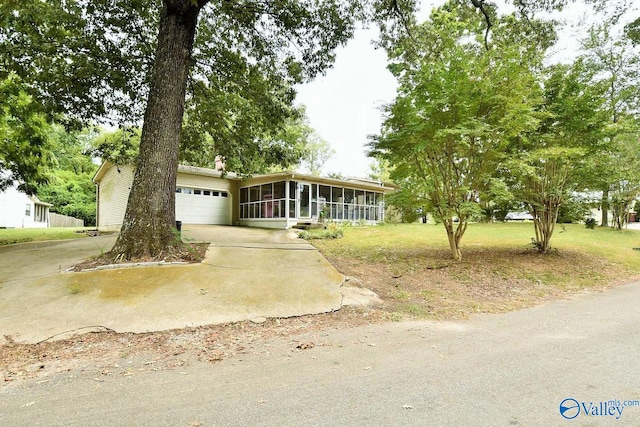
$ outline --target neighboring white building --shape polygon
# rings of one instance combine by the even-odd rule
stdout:
[[[29,196],[21,192],[14,186],[13,186],[0,193],[0,228],[44,228],[49,227],[49,208],[53,205],[41,201],[35,196]]]

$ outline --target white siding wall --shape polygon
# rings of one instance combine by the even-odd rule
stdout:
[[[36,213],[35,202],[27,195],[18,191],[15,187],[11,187],[0,194],[0,228],[44,228],[48,227],[48,222],[36,222],[35,217]],[[26,215],[27,205],[29,205],[29,216]]]
[[[214,177],[195,175],[187,174],[182,172],[178,172],[177,177],[177,186],[207,189],[212,189],[232,192],[232,185],[230,181],[225,179]]]
[[[113,166],[103,176],[99,184],[98,195],[99,199],[98,206],[98,227],[100,230],[117,231],[121,228],[133,179],[134,170],[133,166],[127,165],[123,166]]]
[[[103,230],[120,230],[123,220],[135,170],[133,166],[127,165],[123,166],[114,166],[107,170],[102,177],[99,184],[98,195],[99,199],[98,206],[98,229]],[[230,210],[227,223],[231,224],[231,209],[236,200],[233,194],[234,187],[231,181],[215,177],[195,175],[178,172],[177,177],[177,186],[222,191],[227,191]]]

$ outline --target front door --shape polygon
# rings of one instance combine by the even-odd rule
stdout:
[[[310,184],[306,183],[298,183],[297,190],[297,209],[298,207],[297,217],[303,219],[311,219],[311,188]]]

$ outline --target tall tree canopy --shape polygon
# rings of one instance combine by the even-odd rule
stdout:
[[[276,133],[293,113],[294,85],[324,71],[333,61],[333,49],[350,38],[358,20],[376,19],[388,39],[397,39],[411,24],[416,0],[232,0],[3,0],[0,8],[0,82],[12,73],[23,80],[25,93],[50,114],[64,114],[68,128],[92,119],[110,120],[113,124],[130,126],[144,120],[136,172],[122,231],[113,252],[121,258],[156,255],[173,244],[174,191],[184,112],[195,125],[188,131],[215,146],[214,152],[239,169],[256,159],[256,153],[264,152],[265,135]],[[496,26],[491,6],[484,0],[456,0],[480,12],[475,18],[485,23],[485,41],[489,29]],[[564,5],[570,0],[513,0],[522,13]],[[279,162],[279,156],[272,156],[269,161]]]
[[[53,158],[51,154],[52,142],[49,137],[51,129],[40,106],[27,92],[19,77],[12,73],[0,78],[0,192],[17,182],[20,190],[30,194],[35,193],[37,186],[47,183],[49,177],[49,171],[53,164]]]
[[[517,200],[523,203],[533,218],[535,233],[535,243],[540,252],[547,253],[551,250],[551,242],[560,208],[576,192],[584,189],[583,179],[586,174],[588,154],[596,150],[602,139],[605,123],[602,111],[603,99],[602,85],[590,85],[592,75],[579,60],[572,66],[559,65],[550,67],[546,70],[542,86],[543,98],[538,108],[540,118],[538,126],[512,139],[504,151],[498,172],[509,187]]]
[[[396,100],[387,107],[387,116],[381,134],[372,141],[372,154],[387,159],[395,168],[391,176],[426,195],[428,207],[445,227],[454,259],[461,259],[460,243],[470,219],[481,214],[480,200],[497,166],[498,155],[506,146],[509,140],[536,127],[538,122],[534,109],[539,102],[539,93],[530,89],[536,85],[535,71],[540,67],[543,51],[551,42],[550,38],[538,37],[538,41],[523,47],[519,42],[531,28],[514,16],[499,17],[489,10],[494,27],[489,49],[486,48],[486,24],[476,18],[472,6],[452,1],[433,11],[428,21],[412,30],[412,35],[389,47],[391,62],[390,68],[400,83]]]
[[[54,125],[50,137],[53,142],[52,151],[54,164],[49,183],[39,186],[37,192],[39,198],[44,201],[53,204],[50,211],[84,220],[85,226],[95,226],[96,214],[95,186],[92,178],[98,166],[92,162],[92,158],[89,154],[92,141],[96,134],[93,130],[74,131],[69,132],[59,125]]]
[[[396,7],[411,8],[411,1],[322,0],[306,2],[294,0],[246,0],[232,1],[210,0],[99,0],[88,2],[80,0],[7,0],[0,4],[1,25],[0,30],[0,80],[13,72],[24,80],[29,93],[51,113],[63,113],[75,120],[107,118],[118,124],[131,124],[142,117],[143,123],[137,167],[122,230],[113,252],[119,259],[155,255],[172,246],[173,236],[176,176],[184,112],[198,126],[190,131],[210,136],[217,155],[239,168],[261,150],[265,135],[277,133],[288,118],[293,115],[294,85],[312,77],[329,67],[334,59],[333,50],[352,36],[357,21],[372,13],[384,19]]]
[[[638,103],[640,99],[640,87],[638,83],[639,74],[638,67],[640,60],[640,47],[634,46],[630,40],[623,38],[621,32],[616,33],[610,23],[606,22],[591,28],[586,39],[582,43],[584,54],[581,59],[591,72],[592,76],[588,84],[592,87],[600,87],[602,91],[602,105],[600,109],[606,120],[606,130],[601,141],[592,152],[591,165],[585,180],[589,189],[601,192],[601,225],[606,226],[609,221],[608,216],[612,199],[621,200],[617,190],[621,188],[620,181],[632,179],[628,174],[633,168],[624,173],[620,172],[631,164],[628,160],[622,164],[619,154],[625,151],[629,144],[634,145],[633,140],[638,134]],[[627,195],[624,200],[635,197]],[[620,224],[619,218],[614,224]]]

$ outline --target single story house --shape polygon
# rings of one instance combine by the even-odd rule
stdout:
[[[35,196],[30,196],[18,190],[16,185],[9,187],[0,193],[0,228],[46,228],[50,226],[49,210],[52,205],[41,201]]]
[[[212,169],[182,165],[178,167],[176,187],[176,220],[186,224],[238,225],[255,227],[288,229],[299,224],[315,223],[322,219],[374,223],[384,220],[384,195],[395,188],[382,183],[365,179],[349,178],[345,180],[320,177],[292,172],[284,172],[256,175],[246,180],[233,173],[224,174]],[[100,230],[119,230],[122,224],[135,170],[133,165],[116,165],[106,161],[100,167],[93,178],[97,193],[97,225]]]

